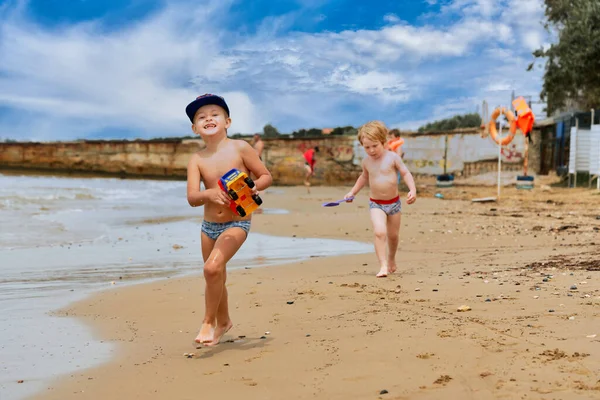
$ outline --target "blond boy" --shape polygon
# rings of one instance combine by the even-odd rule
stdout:
[[[204,206],[204,217],[201,229],[201,248],[204,261],[203,271],[206,283],[205,298],[205,312],[203,321],[195,342],[209,346],[218,344],[223,336],[233,325],[229,314],[226,281],[226,264],[236,253],[245,241],[250,229],[251,215],[243,218],[233,213],[229,207],[230,201],[229,197],[218,185],[218,181],[225,173],[234,168],[256,177],[254,191],[263,191],[271,185],[272,177],[260,159],[256,151],[246,141],[229,139],[226,133],[231,124],[230,111],[224,99],[218,95],[206,94],[200,96],[186,107],[186,113],[192,123],[192,131],[204,140],[206,147],[192,156],[188,164],[187,173],[187,201],[193,207]],[[205,190],[200,189],[201,180],[204,184]]]
[[[351,200],[368,182],[370,189],[370,199],[369,203],[370,215],[375,235],[374,242],[375,251],[380,265],[380,269],[376,276],[385,277],[390,273],[395,272],[397,268],[395,260],[398,245],[401,220],[401,202],[399,197],[397,181],[397,172],[401,175],[409,189],[407,197],[407,205],[416,202],[416,190],[413,177],[398,154],[386,149],[387,135],[388,131],[385,125],[379,121],[371,121],[361,127],[358,133],[358,139],[368,156],[362,162],[362,172],[351,191],[344,197]],[[386,243],[388,252],[386,258]]]

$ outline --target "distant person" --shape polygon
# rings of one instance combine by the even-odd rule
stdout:
[[[264,148],[264,143],[261,138],[262,137],[258,134],[254,134],[254,136],[252,142],[252,147],[254,148],[258,155],[261,160],[262,160],[262,155]]]
[[[256,176],[254,191],[264,190],[272,184],[271,175],[259,158],[256,152],[246,141],[227,138],[227,129],[231,124],[229,108],[222,97],[210,93],[197,98],[186,107],[186,113],[192,123],[192,131],[201,137],[205,143],[206,147],[191,156],[187,169],[187,201],[193,207],[204,206],[204,217],[201,228],[201,247],[204,263],[203,270],[206,283],[205,296],[205,312],[203,321],[195,342],[209,347],[218,344],[225,333],[233,326],[229,313],[226,283],[226,264],[237,252],[245,241],[250,230],[251,216],[240,217],[230,209],[230,198],[218,185],[219,178],[233,168]],[[201,180],[204,184],[205,190],[200,189]]]
[[[310,185],[311,187],[310,179],[314,174],[315,169],[316,157],[316,153],[319,153],[319,148],[320,147],[316,146],[304,152],[303,156],[305,160],[305,168],[306,174],[304,184],[307,188],[307,191],[310,195]]]
[[[389,150],[395,152],[403,158],[404,154],[402,147],[404,143],[404,139],[400,137],[400,131],[397,129],[393,129],[388,132],[387,139],[387,146]]]
[[[262,155],[264,148],[264,143],[261,138],[260,134],[256,133],[258,134],[254,134],[251,144],[254,149],[257,153],[259,157],[259,158],[263,162]],[[262,208],[258,208],[257,213],[262,213]],[[250,178],[254,179],[256,178],[252,173]],[[259,194],[261,194],[260,191]]]
[[[362,161],[362,172],[353,188],[345,197],[349,201],[356,196],[365,185],[369,183],[370,191],[369,209],[375,236],[374,241],[375,252],[380,265],[380,269],[376,276],[385,277],[390,273],[395,272],[397,268],[395,259],[398,246],[401,217],[401,205],[396,178],[397,171],[402,176],[409,189],[407,196],[407,205],[416,202],[416,189],[413,176],[404,164],[400,156],[396,153],[385,150],[387,129],[381,121],[371,121],[361,127],[358,133],[358,139],[368,155]],[[386,258],[386,241],[387,242],[388,254]]]
[[[391,151],[396,153],[402,158],[404,157],[404,153],[402,147],[404,143],[404,139],[400,137],[400,131],[397,129],[393,129],[389,131],[388,130],[386,148]],[[400,184],[401,178],[400,172],[397,175],[397,183]]]

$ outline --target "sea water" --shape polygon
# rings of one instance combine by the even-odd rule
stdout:
[[[52,311],[84,298],[94,291],[169,277],[200,273],[202,264],[199,242],[199,229],[202,217],[202,208],[190,208],[185,197],[187,183],[179,181],[127,180],[119,179],[0,175],[0,400],[20,399],[44,388],[53,378],[107,361],[114,351],[110,345],[93,339],[89,328],[74,318],[52,316]],[[314,256],[327,256],[371,252],[372,246],[362,243],[337,240],[276,237],[252,233],[245,244],[229,264],[228,268],[253,267],[294,262]],[[285,210],[270,209],[265,204],[263,213],[285,213]]]

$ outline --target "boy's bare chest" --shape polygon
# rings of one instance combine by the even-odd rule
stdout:
[[[213,187],[224,174],[234,168],[246,172],[246,168],[240,155],[234,152],[229,153],[225,152],[220,154],[214,154],[210,156],[202,158],[201,167],[201,173],[202,179],[207,187]]]
[[[375,160],[370,162],[366,165],[369,173],[377,174],[378,173],[385,173],[394,171],[395,167],[393,159],[386,157],[381,160]]]

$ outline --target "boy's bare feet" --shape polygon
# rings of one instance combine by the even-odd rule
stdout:
[[[388,273],[388,268],[384,266],[382,266],[380,270],[377,274],[376,277],[387,277]]]
[[[388,261],[388,269],[389,273],[393,273],[396,272],[397,268],[396,264],[394,260],[390,261]]]
[[[219,343],[221,339],[233,326],[232,322],[228,321],[226,324],[222,325],[218,324],[214,332],[214,338],[211,342],[207,343],[204,344],[207,346],[213,346],[219,344]]]
[[[214,340],[215,336],[215,329],[213,325],[207,323],[203,323],[199,333],[195,340],[196,343],[203,344],[207,345],[206,344],[210,343]]]

